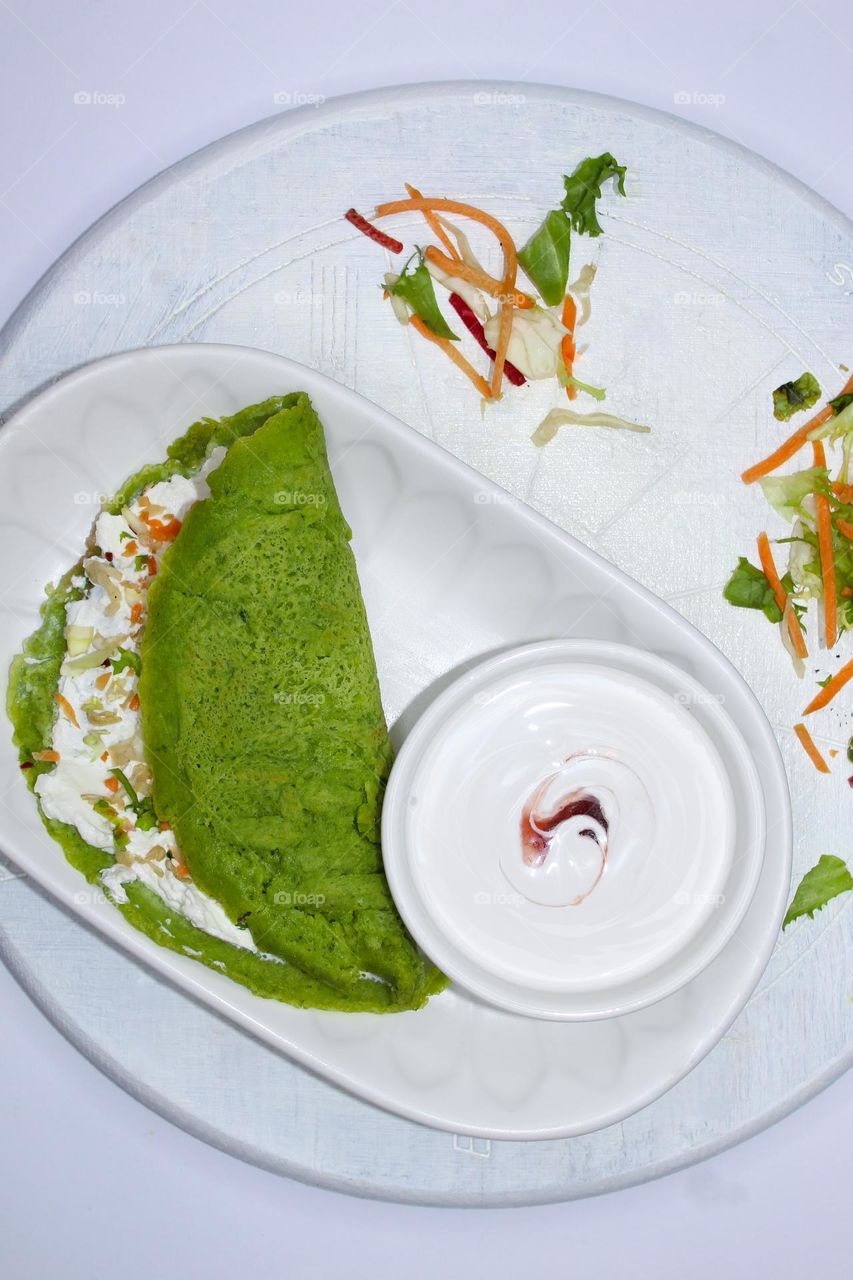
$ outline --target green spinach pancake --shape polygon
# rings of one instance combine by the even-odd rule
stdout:
[[[166,461],[137,473],[99,513],[83,558],[46,598],[39,628],[13,663],[8,703],[25,777],[36,794],[44,822],[73,865],[104,890],[131,923],[162,945],[216,968],[260,995],[307,1007],[378,1012],[417,1009],[447,981],[414,945],[395,909],[383,871],[379,839],[380,808],[391,757],[367,622],[349,538],[328,465],[322,426],[305,394],[270,399],[220,421],[202,420],[171,446]]]

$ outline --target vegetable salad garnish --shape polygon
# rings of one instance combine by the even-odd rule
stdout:
[[[747,469],[741,476],[745,484],[759,483],[771,507],[787,524],[785,536],[774,539],[788,559],[780,576],[768,533],[760,532],[757,539],[758,566],[742,557],[724,589],[725,598],[735,606],[759,610],[779,628],[781,641],[790,655],[797,675],[802,677],[810,650],[834,651],[841,635],[853,628],[853,479],[850,460],[853,447],[853,376],[835,397],[789,436],[767,457]],[[784,922],[786,926],[801,915],[811,916],[831,899],[853,887],[853,878],[843,860],[825,854],[802,880]],[[794,733],[817,772],[829,774],[832,767],[815,742],[805,718],[825,711],[853,678],[852,658],[817,682],[819,688],[803,708],[803,720],[793,726]],[[816,405],[822,394],[816,377],[807,372],[773,391],[774,417],[781,422]],[[776,474],[784,464],[800,458],[805,450],[804,466],[783,475]],[[853,765],[853,736],[846,750],[846,761]],[[827,447],[837,450],[837,458],[827,459]],[[839,755],[837,748],[827,753],[831,759]]]
[[[607,393],[576,378],[573,369],[581,353],[576,344],[576,332],[590,317],[589,295],[596,269],[587,263],[569,284],[572,234],[594,237],[603,234],[596,209],[605,183],[612,179],[617,193],[623,197],[626,168],[608,153],[585,159],[564,180],[564,197],[519,250],[504,224],[484,210],[461,200],[425,196],[416,188],[406,183],[408,198],[382,203],[376,207],[375,220],[403,213],[420,213],[437,243],[416,246],[400,270],[385,272],[382,291],[400,323],[411,326],[419,335],[443,351],[476,388],[485,404],[502,398],[504,380],[517,387],[529,380],[555,378],[572,402],[581,394],[601,402]],[[531,436],[540,447],[552,439],[562,425],[604,426],[646,432],[650,428],[601,412],[552,411]],[[486,230],[501,252],[500,272],[485,269],[456,219],[464,219]],[[351,208],[344,216],[357,229],[393,254],[403,253],[403,244]],[[489,357],[490,365],[482,372],[461,347],[467,332],[474,358],[478,349]],[[440,285],[455,316],[451,321],[443,312],[434,285]],[[519,270],[528,279],[533,291],[519,284]]]

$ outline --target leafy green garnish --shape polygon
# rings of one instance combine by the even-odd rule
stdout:
[[[579,163],[571,175],[564,175],[565,195],[559,208],[549,212],[519,253],[519,262],[547,306],[555,306],[561,303],[566,291],[569,270],[571,230],[594,237],[603,233],[597,218],[596,201],[601,195],[602,184],[611,177],[616,178],[620,194],[625,195],[624,184],[625,166],[619,166],[609,152],[597,157],[589,157]]]
[[[144,831],[150,830],[157,825],[157,818],[154,811],[153,802],[150,797],[146,797],[140,802],[136,812],[136,824],[138,829]]]
[[[132,540],[134,535],[126,530],[119,532],[119,541]]]
[[[140,554],[134,557],[134,567],[136,572],[140,572],[147,567],[149,558],[146,554]]]
[[[117,780],[121,785],[127,795],[131,808],[136,809],[139,804],[139,798],[134,788],[125,774],[120,768],[114,768],[109,771]]]
[[[728,602],[738,607],[761,610],[772,624],[781,621],[782,615],[769,582],[761,569],[753,565],[744,557],[740,557],[736,568],[724,589],[723,594]]]
[[[624,181],[626,166],[620,166],[609,152],[596,157],[590,157],[579,163],[572,174],[564,177],[565,195],[561,205],[574,230],[592,236],[602,235],[602,229],[597,219],[596,200],[601,197],[601,189],[604,182],[611,178],[616,178],[619,194],[625,196]]]
[[[818,400],[821,394],[821,388],[814,375],[809,372],[805,372],[794,381],[787,382],[776,388],[773,392],[774,417],[780,421],[786,421],[796,412],[809,408]]]
[[[853,889],[853,876],[844,861],[833,855],[823,855],[814,867],[806,873],[799,885],[783,922],[783,929],[787,927],[791,922],[804,915],[813,918],[816,911],[822,908],[835,897]]]
[[[786,475],[772,475],[761,478],[759,482],[767,500],[777,513],[787,521],[792,522],[802,515],[802,504],[807,495],[820,493],[830,495],[828,471],[825,467],[816,466]]]
[[[127,796],[128,803],[135,815],[137,829],[144,831],[151,830],[158,822],[151,797],[145,797],[141,799],[133,786],[123,771],[118,768],[114,768],[109,771],[122,786]]]
[[[828,402],[830,407],[835,415],[839,414],[853,402],[853,393],[845,393]]]
[[[141,664],[139,655],[133,651],[119,646],[117,651],[118,657],[111,658],[111,664],[114,672],[119,673],[127,668],[131,668],[138,676],[141,671]]]
[[[418,253],[418,264],[410,271],[408,262],[396,283],[387,286],[388,292],[403,299],[412,310],[434,334],[446,339],[458,341],[458,336],[452,332],[440,310],[437,300],[432,279],[426,265],[422,254]]]
[[[562,303],[566,290],[569,269],[571,230],[570,222],[562,210],[558,209],[548,213],[540,226],[519,252],[518,257],[521,266],[548,306],[555,306]]]

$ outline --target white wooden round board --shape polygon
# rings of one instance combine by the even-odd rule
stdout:
[[[843,757],[851,720],[839,709],[819,744],[840,750],[829,780],[814,772],[790,732],[804,699],[776,636],[760,616],[730,609],[720,593],[739,554],[750,554],[768,515],[761,496],[739,484],[738,473],[780,438],[769,411],[771,388],[809,368],[831,394],[844,379],[837,369],[853,355],[853,225],[813,193],[757,156],[683,121],[621,101],[560,88],[476,82],[380,90],[286,113],[229,137],[176,166],[124,201],[71,248],[15,314],[0,338],[0,405],[6,413],[51,379],[92,358],[143,345],[201,341],[245,344],[288,355],[361,392],[523,499],[673,604],[722,649],[751,683],[777,732],[790,777],[795,817],[795,879],[823,853],[844,855],[851,796]],[[0,860],[0,944],[5,962],[51,1019],[93,1062],[148,1105],[204,1139],[257,1164],[318,1184],[366,1195],[431,1204],[508,1205],[568,1199],[636,1183],[708,1156],[787,1113],[846,1069],[853,1051],[850,897],[786,931],[753,998],[718,1047],[669,1093],[628,1120],[587,1136],[541,1142],[493,1142],[435,1131],[376,1109],[298,1067],[166,984],[56,907],[25,878]],[[582,377],[608,389],[608,409],[653,425],[651,437],[565,430],[543,451],[528,436],[555,399],[552,387],[526,387],[481,417],[479,399],[427,344],[417,345],[396,325],[376,286],[386,268],[385,253],[340,220],[351,204],[363,211],[403,193],[403,183],[481,203],[506,220],[520,242],[561,195],[561,176],[585,156],[606,150],[628,165],[628,199],[605,198],[601,239],[575,245],[575,267],[587,257],[599,265]],[[413,217],[399,224],[407,240],[423,235]]]

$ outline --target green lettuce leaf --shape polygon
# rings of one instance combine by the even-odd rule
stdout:
[[[568,280],[570,252],[571,224],[562,210],[558,209],[548,213],[540,226],[518,253],[519,263],[548,306],[555,306],[562,303]]]
[[[602,235],[602,228],[597,220],[596,200],[601,197],[603,183],[611,178],[615,178],[619,194],[625,196],[624,181],[626,167],[618,164],[612,154],[604,153],[597,157],[590,157],[579,163],[572,175],[564,177],[565,195],[561,205],[574,230],[592,236]]]
[[[783,929],[799,917],[806,915],[813,918],[816,911],[821,909],[834,898],[853,888],[853,877],[846,863],[838,857],[831,855],[823,855],[815,866],[806,873],[799,885],[783,922]]]
[[[387,287],[390,293],[403,299],[411,309],[433,333],[446,339],[458,341],[458,336],[452,332],[443,316],[438,304],[431,275],[426,266],[422,255],[419,255],[417,265],[410,271],[408,262],[397,282]]]
[[[804,515],[802,504],[807,495],[818,493],[829,494],[829,481],[828,472],[825,467],[813,467],[787,475],[773,475],[761,478],[759,482],[768,502],[786,521],[792,522]]]
[[[810,407],[818,400],[821,394],[821,388],[815,377],[809,372],[804,372],[798,379],[782,384],[773,391],[774,417],[780,421],[785,421],[795,413]]]
[[[761,569],[753,565],[744,557],[740,557],[737,566],[725,587],[723,593],[725,599],[734,606],[759,610],[773,623],[781,622],[782,615],[769,582]]]

